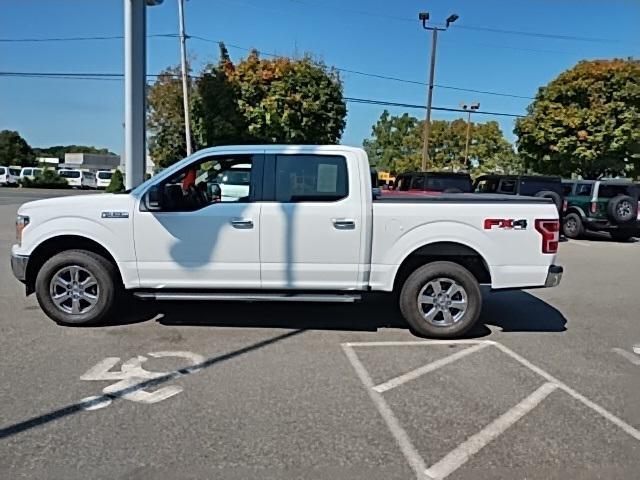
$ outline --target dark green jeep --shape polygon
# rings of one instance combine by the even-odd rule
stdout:
[[[567,204],[563,220],[563,234],[569,238],[576,238],[580,236],[586,231],[608,231],[614,240],[623,241],[635,236],[640,238],[640,218],[638,214],[638,188],[629,181],[621,179],[605,179],[601,180],[563,180],[563,191]]]

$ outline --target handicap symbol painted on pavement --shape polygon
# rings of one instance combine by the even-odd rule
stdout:
[[[118,394],[123,399],[145,404],[153,404],[169,398],[183,391],[182,387],[174,385],[167,385],[150,392],[141,387],[136,389],[136,386],[147,381],[163,377],[175,376],[177,378],[182,375],[179,371],[167,372],[156,372],[145,370],[141,365],[149,359],[141,354],[122,363],[119,371],[111,371],[120,361],[120,357],[108,357],[97,364],[80,377],[81,380],[92,381],[116,381],[103,389],[103,396],[96,396],[88,397],[82,400],[85,410],[96,410],[110,405],[112,401],[110,395]],[[158,358],[173,357],[185,359],[193,366],[201,364],[206,360],[200,355],[186,351],[162,351],[148,353],[149,357]]]

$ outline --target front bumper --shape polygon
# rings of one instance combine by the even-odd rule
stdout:
[[[29,256],[20,255],[13,253],[11,255],[11,267],[14,275],[20,282],[25,283],[26,281],[26,274]]]
[[[544,287],[554,287],[559,285],[561,281],[563,273],[563,266],[551,265],[549,268],[547,276]]]

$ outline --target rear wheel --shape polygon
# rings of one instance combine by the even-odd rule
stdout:
[[[106,319],[113,308],[117,296],[118,286],[116,270],[113,264],[101,256],[89,251],[81,250],[69,250],[58,254],[49,259],[42,267],[36,276],[35,290],[38,301],[44,312],[57,323],[65,325],[87,325],[100,323]]]
[[[453,262],[441,261],[427,264],[415,270],[407,279],[402,287],[400,295],[400,308],[403,315],[414,331],[421,335],[437,338],[453,338],[463,335],[476,321],[480,313],[482,304],[482,297],[477,280],[467,269]]]
[[[583,234],[584,230],[583,224],[581,219],[579,215],[575,213],[572,213],[567,215],[564,219],[563,224],[563,232],[566,237],[571,239],[575,239],[579,237]]]

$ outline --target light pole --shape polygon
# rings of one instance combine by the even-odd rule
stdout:
[[[181,55],[181,67],[182,73],[183,95],[184,117],[185,128],[186,148],[187,156],[191,155],[192,150],[190,120],[188,91],[188,75],[186,49],[186,38],[188,38],[185,32],[184,9],[184,0],[178,0],[179,22],[179,31]]]
[[[450,15],[446,20],[446,24],[444,28],[435,26],[428,26],[429,12],[419,12],[419,20],[421,20],[424,29],[432,31],[431,59],[430,65],[429,82],[427,96],[427,107],[425,124],[424,129],[424,133],[422,159],[422,171],[426,171],[428,158],[428,152],[430,128],[431,114],[432,99],[434,83],[435,64],[437,41],[437,35],[439,31],[444,31],[454,22],[460,17],[455,14]]]
[[[145,133],[146,133],[145,115],[146,77],[146,6],[152,6],[161,4],[163,0],[124,0],[124,60],[125,90],[124,94],[125,138],[124,158],[125,162],[125,185],[128,190],[140,184],[144,180],[146,153]]]
[[[468,166],[468,154],[470,139],[471,115],[472,112],[478,110],[481,104],[478,102],[467,104],[463,102],[460,107],[468,113],[467,122],[466,137],[465,152],[464,156],[465,166],[469,167]]]

